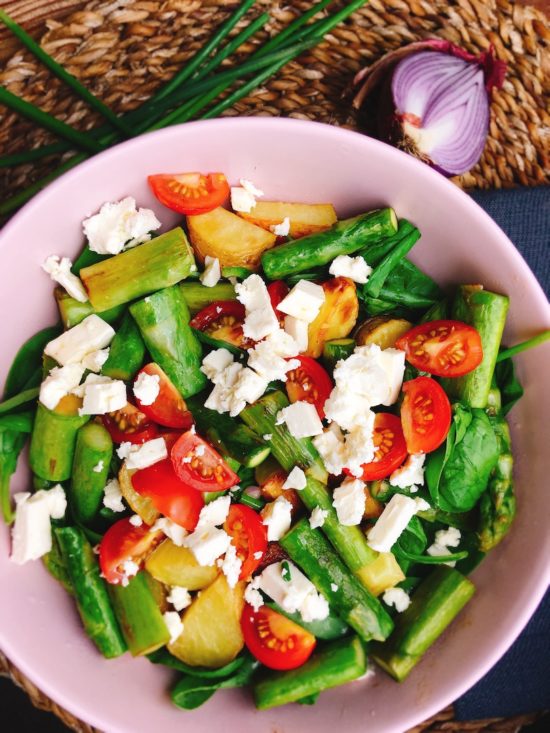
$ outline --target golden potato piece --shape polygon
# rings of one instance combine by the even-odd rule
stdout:
[[[175,585],[184,587],[190,590],[200,590],[211,584],[219,574],[216,566],[200,566],[191,551],[186,548],[177,546],[169,539],[161,543],[148,558],[145,565],[148,572],[158,581],[171,586]]]
[[[315,320],[308,327],[308,348],[305,353],[309,356],[317,358],[322,354],[323,346],[326,341],[346,337],[353,329],[358,318],[359,305],[354,282],[349,278],[337,277],[329,280],[322,284],[325,295],[325,300]]]
[[[190,239],[197,257],[203,263],[206,255],[219,258],[221,266],[244,266],[255,270],[259,265],[261,254],[275,244],[276,236],[223,208],[219,207],[209,212],[201,215],[187,216],[187,222]]]
[[[413,327],[413,324],[406,320],[389,316],[375,316],[364,321],[358,328],[355,335],[355,340],[359,346],[370,344],[376,344],[382,349],[391,348],[395,347],[396,341],[405,333]]]
[[[238,213],[242,218],[264,229],[271,231],[271,227],[282,223],[287,216],[290,221],[290,236],[295,239],[328,229],[336,223],[337,219],[336,213],[332,204],[308,204],[259,201],[250,213]]]
[[[217,579],[197,597],[185,613],[183,617],[184,628],[182,634],[172,643],[168,645],[169,652],[188,665],[215,668],[223,666],[231,661],[239,654],[244,644],[240,621],[244,603],[244,583],[240,582],[231,590],[224,575],[219,575]]]
[[[138,494],[133,487],[131,480],[131,476],[137,471],[133,470],[128,470],[123,463],[118,475],[118,478],[122,494],[130,507],[146,524],[151,525],[160,517],[160,514],[153,504],[150,498]]]

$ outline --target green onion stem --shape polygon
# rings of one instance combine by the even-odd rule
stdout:
[[[0,20],[22,43],[36,58],[62,81],[74,91],[87,103],[106,118],[117,129],[127,136],[131,136],[131,129],[108,107],[85,87],[79,80],[69,73],[45,51],[41,47],[36,41],[4,11],[0,8]]]
[[[444,564],[450,562],[456,562],[467,558],[469,553],[466,551],[461,551],[444,555],[422,555],[408,552],[397,545],[393,549],[393,553],[411,562],[421,564]]]
[[[514,346],[500,351],[495,361],[500,362],[515,355],[539,345],[549,340],[550,338],[550,330],[546,330],[540,334]]]
[[[291,37],[295,37],[297,33],[311,18],[330,4],[334,0],[321,0],[309,10],[294,20],[277,34],[270,39],[256,52],[255,57],[260,57],[275,49],[280,48],[284,41]]]
[[[66,142],[60,142],[41,146],[33,149],[19,152],[0,157],[0,168],[11,167],[35,161],[48,156],[62,153],[72,148]]]
[[[18,393],[0,403],[0,414],[4,414],[36,398],[39,393],[39,387],[33,387]]]

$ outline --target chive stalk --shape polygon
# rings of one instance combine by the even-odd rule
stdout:
[[[512,347],[501,350],[496,359],[496,363],[503,361],[508,358],[510,358],[522,352],[544,343],[550,339],[550,329]]]

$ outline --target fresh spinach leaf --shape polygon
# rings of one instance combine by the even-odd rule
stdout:
[[[431,307],[442,298],[442,291],[434,280],[422,271],[408,259],[403,258],[389,275],[379,293],[379,298],[413,310],[422,310]]]
[[[318,691],[302,698],[296,701],[298,704],[305,705],[314,705],[319,697],[320,693],[319,691]]]
[[[502,414],[506,415],[520,398],[523,396],[524,392],[523,388],[516,375],[513,360],[510,358],[497,363],[495,367],[494,378],[499,389],[500,389],[502,402],[501,409]]]
[[[47,343],[59,335],[62,330],[60,326],[46,327],[34,335],[24,343],[17,353],[11,366],[6,379],[4,394],[5,400],[30,387],[36,386],[41,380],[42,354]]]
[[[163,665],[192,676],[210,680],[222,679],[232,675],[242,666],[246,659],[246,655],[241,655],[224,666],[220,668],[214,669],[203,667],[194,667],[186,664],[174,656],[164,647],[153,652],[146,656],[152,663]]]
[[[11,477],[16,470],[18,457],[25,444],[27,437],[27,433],[9,429],[2,429],[0,432],[0,502],[4,521],[9,524],[12,522],[15,516],[11,505],[10,494],[10,481]]]
[[[3,415],[0,416],[0,430],[11,430],[24,433],[30,433],[32,429],[34,417],[34,412],[29,411],[19,413]]]
[[[499,451],[498,442],[489,419],[483,410],[469,408],[459,403],[453,406],[453,421],[445,443],[436,451],[428,456],[425,475],[432,502],[438,508],[446,512],[457,513],[469,511],[474,507],[487,487],[490,475],[498,459]]]
[[[414,516],[400,536],[396,544],[393,549],[400,566],[404,573],[407,573],[410,565],[410,561],[406,557],[405,553],[414,554],[418,555],[422,554],[427,546],[428,542],[422,523],[418,517]]]

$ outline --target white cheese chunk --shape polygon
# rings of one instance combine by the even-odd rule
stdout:
[[[282,608],[289,613],[300,613],[305,622],[327,618],[329,611],[328,604],[323,596],[319,594],[311,581],[290,561],[285,561],[272,564],[265,568],[260,575],[259,588]],[[289,573],[284,572],[286,567]]]
[[[225,521],[229,512],[231,500],[230,496],[226,495],[214,500],[205,505],[201,510],[199,515],[199,519],[197,524],[197,528],[212,527],[222,525]]]
[[[308,324],[306,321],[287,315],[284,321],[284,330],[293,338],[297,345],[298,353],[302,353],[306,351],[308,347]]]
[[[349,278],[359,284],[365,284],[368,280],[369,275],[372,273],[372,268],[366,262],[363,257],[359,256],[353,258],[347,255],[340,255],[334,259],[329,268],[329,273],[336,277],[341,276]]]
[[[281,223],[274,225],[270,226],[270,230],[277,236],[282,237],[287,237],[290,232],[290,217],[285,217]]]
[[[313,438],[313,443],[320,455],[327,471],[331,474],[336,476],[340,475],[346,463],[346,452],[344,440],[337,437],[332,430],[328,429],[321,434]]]
[[[15,522],[12,531],[12,552],[10,558],[15,564],[23,564],[28,561],[38,559],[51,550],[52,546],[51,527],[50,519],[60,519],[64,516],[67,504],[64,489],[58,484],[50,490],[40,490],[33,494],[22,492],[14,495],[16,506]]]
[[[391,485],[404,489],[409,488],[412,493],[417,492],[419,488],[424,482],[424,470],[425,454],[410,454],[404,463],[392,473],[389,480]]]
[[[138,527],[143,525],[143,519],[137,514],[135,514],[130,517],[129,521],[133,526]]]
[[[268,381],[249,368],[245,367],[239,374],[233,389],[233,398],[236,402],[231,411],[231,413],[235,415],[240,413],[246,404],[251,404],[260,398],[265,392],[268,386]],[[243,403],[242,407],[239,406]]]
[[[315,406],[310,403],[303,401],[298,401],[280,410],[276,419],[282,418],[286,424],[291,435],[296,438],[315,436],[320,435],[323,431],[323,427]]]
[[[383,600],[387,605],[395,607],[396,611],[400,613],[404,612],[409,606],[411,601],[410,597],[406,591],[402,588],[394,587],[385,591],[382,597]]]
[[[83,230],[91,250],[100,254],[117,254],[126,248],[148,241],[151,237],[150,232],[155,231],[162,226],[152,210],[141,208],[137,211],[135,200],[131,197],[126,197],[122,201],[103,204],[98,213],[90,217],[83,222]]]
[[[55,408],[61,399],[70,393],[74,388],[78,386],[84,373],[84,368],[79,364],[69,364],[63,367],[53,367],[49,374],[40,385],[39,400],[46,407],[51,410]]]
[[[262,595],[258,590],[260,582],[260,576],[258,575],[252,579],[252,581],[246,586],[244,596],[245,601],[257,612],[260,607],[264,605],[264,600]]]
[[[190,593],[186,588],[179,586],[173,586],[170,588],[170,592],[165,599],[174,607],[176,611],[180,612],[186,608],[191,604],[192,600]]]
[[[150,532],[161,531],[177,546],[184,546],[185,539],[189,533],[185,529],[171,520],[165,517],[159,517],[150,528]]]
[[[455,548],[460,544],[461,537],[461,533],[459,529],[453,527],[449,527],[444,530],[439,530],[435,533],[434,542],[427,550],[428,554],[435,557],[440,557],[451,554],[450,547]],[[451,561],[443,564],[453,567],[457,564],[455,561]]]
[[[114,329],[96,314],[88,316],[82,321],[47,344],[44,350],[45,354],[51,357],[62,366],[72,363],[80,363],[86,355],[108,346],[115,334]]]
[[[95,373],[99,372],[107,360],[109,355],[110,348],[103,349],[100,349],[90,353],[85,356],[82,361],[82,366],[88,370]]]
[[[321,509],[319,506],[316,506],[311,513],[309,520],[310,528],[314,529],[322,527],[329,513],[328,510]]]
[[[100,473],[103,471],[104,467],[104,462],[102,459],[98,461],[98,462],[92,469],[93,472]]]
[[[333,376],[337,386],[365,400],[369,406],[385,405],[389,406],[397,400],[401,387],[404,371],[404,352],[396,349],[388,349],[382,350],[375,343],[363,346],[357,347],[352,355],[336,364]]]
[[[79,278],[71,272],[72,263],[70,259],[65,257],[61,258],[55,255],[51,255],[42,263],[42,268],[51,278],[65,289],[69,296],[80,302],[88,302],[88,296],[83,284]]]
[[[237,298],[245,307],[245,318],[243,326],[243,332],[246,337],[255,341],[259,341],[275,331],[279,331],[279,321],[272,307],[270,297],[265,284],[261,277],[256,274],[252,274],[241,283],[235,286]]]
[[[140,403],[147,406],[153,404],[157,398],[160,392],[160,376],[157,374],[149,374],[143,371],[138,374],[138,376],[133,385],[133,391],[134,395]]]
[[[216,377],[222,373],[234,360],[233,356],[225,347],[211,351],[202,361],[201,371],[206,375],[208,379],[216,383]]]
[[[282,487],[284,489],[294,489],[299,491],[305,488],[307,483],[306,475],[302,469],[298,466],[294,466],[288,475]]]
[[[126,467],[128,470],[137,469],[143,469],[153,465],[158,462],[168,457],[168,452],[164,438],[158,437],[138,445],[133,445],[129,455],[126,461]]]
[[[163,613],[163,618],[170,635],[170,643],[174,643],[183,632],[184,626],[179,614],[177,611],[168,611]]]
[[[390,552],[392,547],[407,526],[411,518],[415,515],[418,510],[418,506],[414,499],[399,494],[395,494],[386,505],[382,513],[373,528],[368,532],[368,543],[371,548],[379,552]]]
[[[300,366],[299,360],[287,358],[298,354],[298,348],[296,342],[281,329],[270,335],[249,351],[248,366],[253,369],[263,378],[268,381],[286,381],[288,372]]]
[[[223,530],[210,525],[203,528],[199,528],[185,538],[184,545],[190,549],[200,566],[212,566],[218,558],[226,552],[232,538]]]
[[[286,314],[310,323],[316,318],[325,299],[325,295],[322,287],[315,283],[305,280],[300,280],[290,291],[278,305],[278,310]]]
[[[220,412],[220,413],[234,411],[235,406],[235,402],[233,398],[233,389],[240,373],[244,369],[241,364],[234,362],[216,376],[216,381],[215,386],[205,402],[205,407]]]
[[[230,544],[221,563],[221,569],[227,580],[227,582],[230,588],[234,588],[237,584],[241,572],[242,564],[242,560],[237,555],[236,547],[232,544]]]
[[[121,380],[109,380],[106,382],[92,382],[86,380],[82,407],[78,410],[80,415],[101,415],[121,409],[127,404],[126,384]]]
[[[263,524],[267,527],[267,537],[268,541],[277,541],[290,529],[292,518],[292,504],[281,495],[276,500],[265,505],[261,512]]]
[[[114,512],[121,512],[125,510],[125,506],[123,502],[123,498],[120,485],[117,479],[113,477],[106,485],[104,489],[103,505],[107,508]]]
[[[256,204],[256,199],[254,195],[241,186],[242,187],[231,187],[230,191],[231,201],[231,206],[235,212],[250,213]]]
[[[239,182],[240,184],[248,193],[256,198],[264,197],[264,192],[260,189],[250,180],[241,178]]]
[[[370,408],[369,400],[358,394],[344,385],[337,384],[332,390],[324,405],[324,411],[327,419],[333,421],[341,428],[346,430],[350,430],[359,425],[365,425],[368,427],[372,421],[372,414]]]
[[[369,410],[364,417],[369,416],[371,419],[370,424],[361,424],[351,429],[345,436],[345,460],[344,464],[353,476],[358,478],[363,475],[363,465],[372,461],[375,455],[374,436],[374,424],[375,414]]]
[[[219,259],[206,255],[205,258],[205,268],[199,279],[205,287],[214,287],[219,281],[221,277],[221,271]]]
[[[365,509],[365,483],[357,479],[353,479],[347,478],[333,493],[333,505],[336,510],[339,522],[345,526],[351,526],[358,525],[362,520]]]

